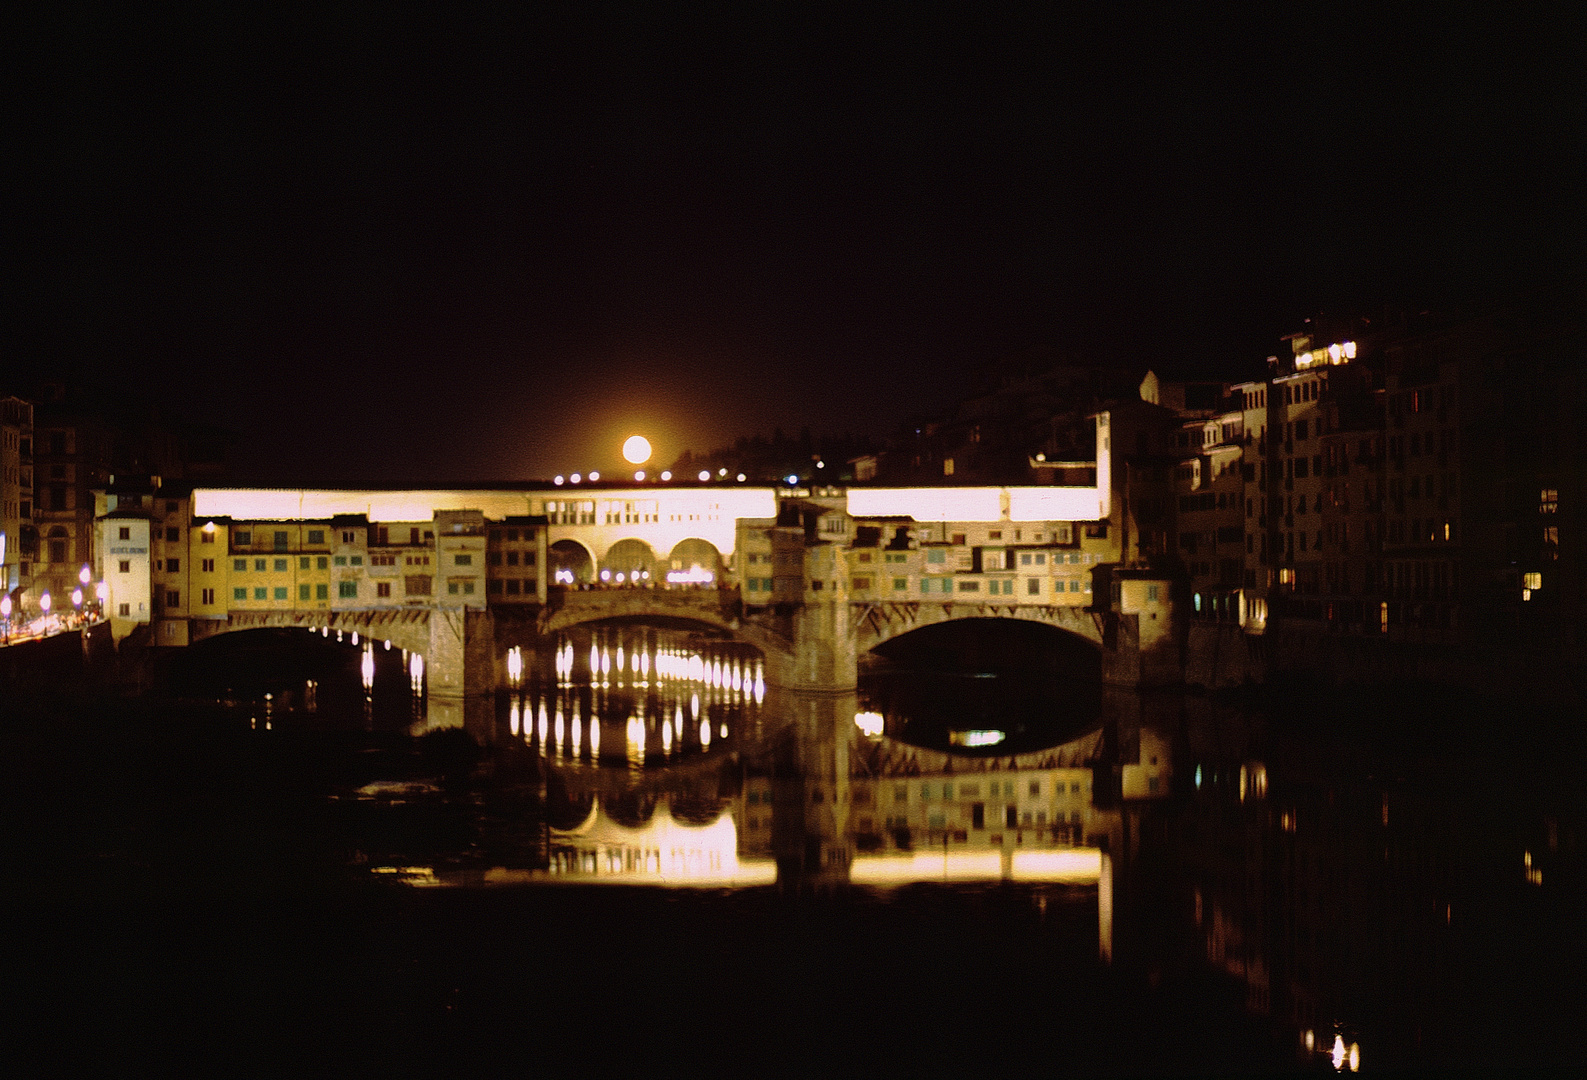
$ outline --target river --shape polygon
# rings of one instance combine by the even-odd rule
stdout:
[[[1431,695],[1341,697],[1297,689],[1242,698],[1118,693],[1064,671],[911,668],[906,655],[868,673],[855,694],[793,696],[768,686],[755,650],[715,637],[625,625],[573,632],[523,655],[478,740],[425,729],[423,671],[399,649],[297,632],[235,634],[172,661],[159,692],[128,700],[85,693],[11,701],[4,729],[11,864],[22,897],[10,984],[24,989],[11,1017],[79,1068],[116,1060],[176,1070],[196,1061],[229,1071],[585,1071],[606,1065],[683,1071],[823,1075],[866,1068],[935,1074],[1012,1067],[1089,1074],[1580,1065],[1583,815],[1576,735]]]

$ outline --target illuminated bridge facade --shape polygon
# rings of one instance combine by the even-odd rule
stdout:
[[[1096,486],[798,489],[732,484],[527,487],[522,489],[368,490],[198,489],[183,495],[109,491],[97,519],[101,574],[109,589],[108,611],[117,640],[147,623],[155,645],[178,646],[218,633],[272,624],[354,630],[427,657],[432,700],[489,693],[499,684],[505,650],[579,623],[624,616],[681,618],[726,630],[766,653],[768,680],[793,689],[842,690],[855,686],[857,654],[923,625],[967,618],[1016,618],[1041,622],[1110,648],[1104,607],[1140,620],[1132,644],[1166,634],[1172,619],[1167,589],[1126,588],[1098,598],[1099,582],[1114,581],[1128,528],[1104,452],[1096,465]],[[1107,415],[1098,416],[1098,446],[1107,449]]]

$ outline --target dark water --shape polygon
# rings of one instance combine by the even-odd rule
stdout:
[[[1335,1044],[1363,1070],[1581,1065],[1584,937],[1580,740],[1549,717],[1506,715],[1429,695],[1338,697],[1299,692],[1239,701],[1107,693],[1063,671],[979,678],[900,665],[867,677],[858,694],[798,698],[764,686],[753,650],[711,638],[629,626],[573,635],[525,656],[523,673],[474,734],[425,734],[425,687],[400,651],[307,635],[232,635],[170,669],[163,695],[118,701],[83,693],[0,701],[14,936],[4,962],[15,1032],[71,1072],[562,1074],[622,1070],[823,1076],[865,1070],[943,1075],[990,1069],[1127,1074],[1332,1071]],[[1003,742],[965,751],[953,731],[1002,730]],[[864,735],[854,716],[881,711],[885,734]]]

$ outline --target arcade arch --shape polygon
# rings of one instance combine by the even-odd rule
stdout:
[[[692,537],[680,541],[670,552],[666,579],[669,583],[684,584],[716,585],[722,575],[723,563],[719,550],[710,542],[698,537]]]
[[[647,542],[634,538],[626,538],[614,543],[600,562],[600,577],[603,584],[624,585],[650,583],[657,579],[657,561],[654,552]]]
[[[561,539],[549,546],[550,582],[553,586],[580,585],[591,584],[595,579],[595,562],[589,549],[577,540]]]

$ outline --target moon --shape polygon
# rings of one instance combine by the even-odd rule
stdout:
[[[628,462],[635,465],[642,464],[648,460],[651,455],[652,447],[648,440],[639,435],[633,435],[626,440],[623,445],[623,455]]]

